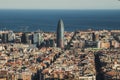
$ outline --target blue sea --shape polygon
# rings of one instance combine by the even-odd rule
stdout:
[[[116,29],[120,29],[120,10],[0,10],[0,30],[5,30],[22,31],[35,31],[40,30],[48,32],[55,32],[57,27],[58,20],[61,19],[63,20],[64,24],[65,31],[85,30],[90,29],[97,30],[101,30],[105,29],[109,30]]]

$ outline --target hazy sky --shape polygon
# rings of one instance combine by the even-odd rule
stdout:
[[[0,0],[0,9],[120,9],[120,0]]]

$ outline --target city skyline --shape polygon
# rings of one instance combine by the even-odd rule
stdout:
[[[69,0],[0,0],[0,9],[120,9],[120,1],[118,0],[98,0],[100,1],[96,0],[73,0],[75,1],[71,0],[67,1]]]

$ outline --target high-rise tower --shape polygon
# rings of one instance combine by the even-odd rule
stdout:
[[[61,18],[58,23],[57,30],[57,47],[64,48],[64,24]]]
[[[3,43],[7,43],[8,41],[8,33],[3,33],[2,36],[2,41]]]

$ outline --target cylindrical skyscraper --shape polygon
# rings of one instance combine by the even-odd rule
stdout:
[[[61,18],[58,23],[57,30],[57,47],[64,48],[64,24]]]

